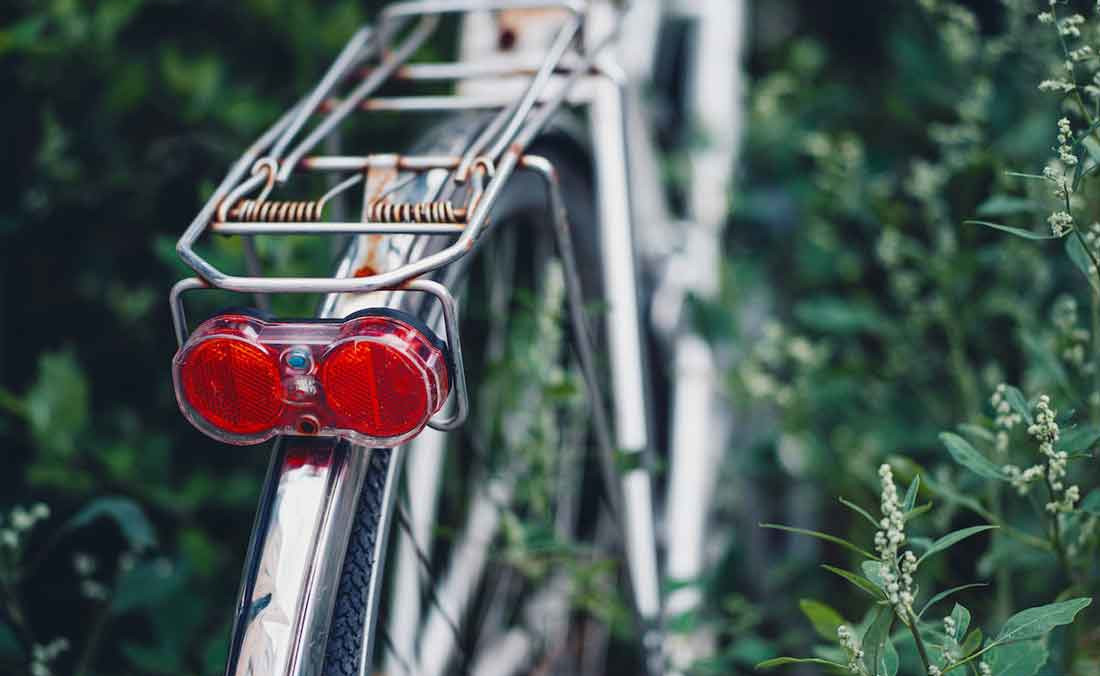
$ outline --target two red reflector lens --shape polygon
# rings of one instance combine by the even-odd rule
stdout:
[[[394,446],[418,434],[447,399],[450,383],[446,346],[413,318],[391,311],[378,311],[341,322],[269,322],[241,314],[225,314],[202,323],[178,352],[172,364],[177,396],[183,414],[199,429],[220,440],[238,444],[258,443],[277,434],[340,436],[375,446]]]

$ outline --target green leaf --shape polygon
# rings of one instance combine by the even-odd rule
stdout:
[[[904,519],[907,522],[931,510],[933,506],[933,502],[928,502],[914,508],[906,513],[905,512]]]
[[[111,613],[117,615],[139,609],[156,607],[167,599],[182,586],[183,579],[174,566],[166,559],[138,561],[134,566],[120,576],[110,607]]]
[[[1006,386],[1005,393],[1005,399],[1013,410],[1020,415],[1030,424],[1034,421],[1026,398],[1020,390],[1013,386]]]
[[[1093,164],[1089,169],[1096,168],[1096,163],[1100,163],[1100,146],[1090,132],[1097,129],[1097,123],[1094,122],[1088,126],[1090,130],[1080,136],[1079,144],[1085,146],[1085,150],[1089,155],[1092,160]],[[1086,163],[1077,163],[1081,165]]]
[[[990,666],[993,676],[1035,676],[1047,661],[1049,654],[1044,642],[1040,640],[1020,642],[994,648],[983,656],[985,662]]]
[[[819,601],[811,599],[800,599],[799,605],[804,615],[809,619],[817,633],[824,639],[830,641],[837,641],[837,628],[845,623],[843,617],[831,607]]]
[[[862,637],[862,645],[864,652],[864,663],[869,673],[873,676],[880,676],[885,673],[884,658],[886,650],[885,646],[889,641],[890,629],[893,623],[894,615],[892,607],[886,606],[879,606],[875,618]]]
[[[983,636],[981,628],[976,628],[968,634],[965,639],[961,642],[960,647],[962,653],[962,657],[967,657],[981,647]]]
[[[903,505],[903,512],[907,513],[911,511],[915,506],[920,484],[920,476],[919,475],[915,475],[907,490]]]
[[[780,666],[791,664],[814,664],[842,669],[846,669],[846,665],[829,660],[818,658],[806,658],[778,657],[758,663],[755,667],[757,669],[769,669]]]
[[[992,525],[982,525],[961,529],[948,534],[934,541],[929,548],[918,560],[918,566],[931,555],[945,550],[967,538],[982,532],[998,528],[998,526]]]
[[[142,0],[115,0],[111,2],[103,2],[99,3],[94,15],[95,31],[98,39],[107,42],[114,39],[117,34],[133,17],[142,4]]]
[[[992,432],[981,426],[967,423],[962,423],[957,426],[958,430],[962,433],[989,443],[994,443],[996,438]]]
[[[885,587],[882,575],[882,564],[878,561],[863,561],[861,564],[861,569],[866,579],[880,589]]]
[[[889,321],[879,313],[873,306],[854,303],[837,297],[823,297],[799,302],[794,309],[794,315],[801,322],[810,328],[829,333],[844,334],[852,334],[864,332],[883,332],[890,328]]]
[[[900,665],[900,657],[890,638],[888,636],[885,646],[881,661],[882,670],[883,676],[896,676]]]
[[[41,33],[48,26],[48,14],[43,13],[42,15],[32,16],[7,24],[0,31],[0,56],[10,51],[25,50],[30,48],[39,43]]]
[[[1092,598],[1077,598],[1056,603],[1030,608],[1015,614],[1008,619],[995,639],[995,643],[1002,643],[1042,637],[1056,627],[1072,623],[1076,615],[1092,602]]]
[[[123,497],[105,497],[94,500],[69,520],[63,528],[76,529],[84,527],[101,518],[111,519],[117,524],[131,549],[140,550],[151,548],[156,545],[156,536],[152,525],[140,505],[131,499]]]
[[[822,564],[822,568],[832,573],[841,577],[869,594],[876,599],[880,599],[884,598],[882,592],[870,581],[864,577],[850,572],[846,570],[831,566],[826,564]]]
[[[977,215],[985,217],[1015,215],[1034,212],[1039,208],[1035,201],[1023,197],[1006,195],[994,195],[977,207]]]
[[[1077,235],[1066,238],[1065,247],[1066,252],[1071,261],[1083,275],[1094,291],[1100,292],[1100,280],[1095,273],[1091,271],[1092,263],[1088,254]]]
[[[859,514],[863,517],[876,528],[878,528],[879,524],[871,514],[856,504],[849,501],[842,497],[837,499],[845,506]]]
[[[955,622],[955,633],[950,637],[957,641],[961,642],[970,624],[971,619],[971,615],[968,609],[957,602],[954,606],[950,616]]]
[[[1073,192],[1077,190],[1083,177],[1085,162],[1078,162],[1074,168],[1072,181],[1071,183]],[[1079,141],[1075,141],[1074,146],[1075,149],[1079,147]]]
[[[825,533],[778,524],[762,523],[759,527],[774,529],[813,537],[842,546],[867,558],[873,559],[877,559],[877,557],[854,544],[842,538]]]
[[[985,478],[1007,481],[1008,480],[1001,469],[986,457],[978,452],[971,444],[961,437],[949,432],[944,432],[939,435],[940,440],[944,443],[952,457],[957,463],[969,469],[976,474]]]
[[[918,619],[922,617],[926,611],[937,603],[945,599],[949,596],[960,591],[971,588],[982,587],[988,586],[988,583],[972,583],[954,587],[934,595],[924,606],[917,615]]]
[[[1095,515],[1100,515],[1100,489],[1094,489],[1083,499],[1079,505],[1079,509],[1088,513]]]
[[[1057,450],[1072,453],[1086,451],[1092,448],[1100,438],[1100,425],[1094,424],[1083,424],[1066,429],[1061,429],[1059,441],[1056,445]]]
[[[1051,234],[1042,234],[1020,228],[979,220],[966,220],[964,224],[974,224],[981,225],[1003,231],[1030,240],[1044,240],[1057,239]]]
[[[45,353],[39,358],[37,379],[28,392],[26,399],[28,419],[32,436],[37,444],[45,450],[68,456],[76,451],[76,442],[86,429],[89,418],[89,388],[87,379],[71,351]]]
[[[941,497],[949,504],[956,504],[966,508],[977,514],[985,516],[988,513],[976,499],[958,491],[952,486],[946,482],[942,483],[936,482],[926,476],[924,482],[932,492]]]
[[[926,550],[931,547],[932,543],[931,538],[919,536],[913,536],[908,539],[909,544],[913,547],[919,550]]]

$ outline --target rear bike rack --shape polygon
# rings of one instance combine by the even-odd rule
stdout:
[[[457,364],[455,414],[430,424],[437,429],[454,429],[465,420],[469,407],[456,319],[456,301],[444,286],[419,278],[467,256],[489,229],[489,215],[503,187],[517,168],[524,168],[523,152],[563,104],[587,102],[592,79],[609,77],[595,58],[611,36],[591,50],[584,50],[579,40],[587,3],[567,0],[421,0],[390,5],[381,15],[378,29],[358,30],[320,80],[319,84],[270,128],[238,160],[175,245],[179,256],[198,276],[179,281],[171,290],[170,301],[176,341],[182,346],[189,332],[183,301],[183,293],[205,287],[258,295],[276,293],[362,294],[383,291],[417,291],[430,293],[442,304],[448,341]],[[544,60],[536,65],[528,59],[500,59],[485,63],[407,63],[415,51],[433,34],[443,14],[514,8],[558,8],[568,15]],[[446,112],[462,110],[496,110],[494,117],[462,156],[409,156],[382,154],[355,157],[307,155],[356,111]],[[363,236],[361,250],[367,264],[336,277],[271,277],[263,274],[252,238],[257,235]],[[375,96],[390,80],[453,81],[517,76],[530,78],[521,95]],[[396,235],[449,237],[455,240],[435,253],[382,270],[375,260],[380,236]],[[224,273],[194,250],[196,242],[206,233],[241,237],[248,277]],[[318,200],[270,201],[271,193],[305,171],[345,176]],[[390,201],[393,195],[413,178],[434,172],[445,172],[436,200],[411,204]],[[360,184],[365,185],[362,221],[325,221],[325,205]],[[322,118],[296,145],[290,145],[313,117]],[[344,98],[336,98],[337,88],[352,86]]]

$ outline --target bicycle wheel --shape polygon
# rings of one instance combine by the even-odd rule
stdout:
[[[539,177],[523,171],[511,181],[494,210],[495,231],[472,266],[446,271],[451,288],[464,287],[462,330],[474,408],[472,418],[461,431],[450,436],[432,501],[439,500],[436,512],[398,498],[387,510],[386,492],[397,490],[404,456],[432,451],[426,447],[373,453],[346,554],[325,653],[325,676],[360,674],[383,664],[385,673],[512,673],[537,663],[552,673],[601,673],[608,631],[630,625],[629,602],[616,596],[618,568],[613,559],[614,530],[600,494],[606,488],[592,470],[598,465],[590,450],[584,390],[567,354],[564,272],[556,255],[545,187]],[[588,161],[582,148],[561,131],[551,131],[530,150],[552,161],[565,196],[586,298],[598,298],[594,199]],[[397,546],[381,546],[393,521],[397,523]],[[430,432],[418,445],[442,445],[442,436]],[[437,135],[453,143],[455,128],[450,125]],[[410,639],[408,605],[417,606]],[[405,625],[398,640],[389,633],[398,623]],[[418,472],[417,458],[411,458],[410,475]]]

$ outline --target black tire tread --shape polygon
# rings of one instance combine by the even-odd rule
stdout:
[[[385,483],[387,479],[391,453],[387,448],[370,450],[371,457],[359,500],[343,566],[327,642],[323,676],[357,676],[363,641],[364,619],[368,597],[368,590],[375,566],[375,545],[379,531]]]

